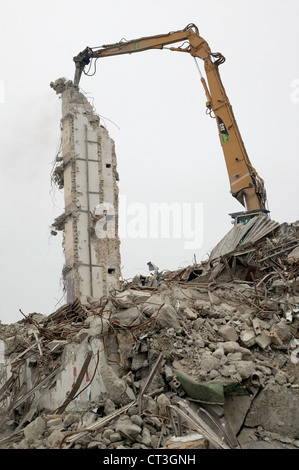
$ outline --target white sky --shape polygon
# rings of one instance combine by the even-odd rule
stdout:
[[[1,67],[0,81],[1,205],[1,275],[0,318],[3,324],[23,319],[19,309],[25,313],[38,312],[50,314],[64,303],[61,276],[64,260],[61,234],[56,237],[49,236],[53,219],[63,212],[63,193],[51,187],[50,174],[59,145],[60,135],[61,102],[50,86],[50,82],[62,77],[73,79],[74,73],[73,57],[87,46],[95,46],[183,29],[188,23],[195,23],[213,51],[222,53],[227,60],[219,69],[252,164],[265,181],[272,220],[292,222],[299,219],[298,196],[299,30],[298,26],[299,2],[288,0],[84,0],[9,0],[2,2],[0,21]],[[152,261],[161,269],[175,269],[192,263],[194,252],[199,262],[214,247],[231,227],[229,213],[243,209],[231,195],[226,170],[215,121],[205,115],[205,97],[193,58],[188,54],[160,50],[97,60],[97,74],[92,77],[82,76],[80,85],[93,101],[98,115],[106,117],[102,121],[115,141],[120,179],[119,190],[129,204],[138,202],[148,206],[152,202],[203,203],[203,245],[195,250],[185,250],[183,239],[123,239],[121,246],[123,276],[128,279],[138,273],[148,274],[147,262]]]

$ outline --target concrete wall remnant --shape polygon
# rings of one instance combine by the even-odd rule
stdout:
[[[100,124],[100,118],[96,114],[85,96],[73,85],[72,81],[61,78],[50,84],[57,94],[61,95],[62,107],[61,129],[62,133],[62,157],[57,158],[56,167],[53,173],[55,181],[59,187],[64,189],[65,212],[54,221],[53,228],[57,230],[63,230],[64,240],[65,265],[63,269],[63,276],[67,297],[67,302],[71,302],[78,298],[84,303],[93,299],[98,299],[108,294],[111,287],[118,287],[120,275],[120,241],[118,235],[118,176],[116,166],[116,158],[114,141],[110,137],[107,130]]]

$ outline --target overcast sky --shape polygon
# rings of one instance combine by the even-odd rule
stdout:
[[[23,319],[20,309],[25,313],[40,312],[48,315],[64,304],[61,274],[64,261],[61,234],[53,238],[50,233],[52,221],[64,211],[63,193],[51,185],[51,172],[60,142],[61,101],[48,84],[60,77],[74,79],[73,57],[87,46],[93,47],[181,29],[194,22],[213,52],[222,52],[226,60],[219,70],[252,164],[265,181],[271,218],[281,223],[299,220],[298,192],[299,42],[299,1],[293,0],[84,0],[7,0],[1,2],[0,28],[1,60],[0,90],[1,194],[1,279],[0,318],[3,324]],[[148,209],[152,203],[168,203],[191,204],[191,208],[204,208],[201,227],[202,243],[195,249],[186,249],[186,238],[156,238],[131,239],[122,225],[121,255],[123,276],[127,279],[137,274],[148,274],[147,262],[152,261],[161,269],[174,269],[192,264],[194,255],[201,261],[232,227],[229,213],[243,209],[231,195],[228,178],[215,121],[205,114],[205,96],[193,57],[164,49],[97,60],[97,73],[92,77],[83,76],[80,85],[87,94],[115,142],[120,180],[119,191],[123,201],[122,224],[130,220],[130,207],[138,202]]]

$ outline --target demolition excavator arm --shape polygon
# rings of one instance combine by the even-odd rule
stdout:
[[[98,48],[87,48],[74,57],[76,68],[75,72],[74,85],[78,86],[82,72],[92,59],[102,58],[116,55],[136,53],[151,49],[162,49],[168,45],[184,41],[180,47],[170,47],[169,50],[188,53],[195,58],[203,59],[207,82],[201,75],[201,81],[205,90],[207,111],[216,118],[220,140],[224,155],[229,178],[232,195],[245,207],[246,211],[231,214],[235,223],[244,222],[257,215],[266,215],[270,212],[266,208],[266,193],[263,181],[252,166],[245,147],[230,103],[221,80],[218,68],[226,59],[219,53],[212,53],[208,44],[199,34],[198,28],[193,24],[189,24],[185,29],[166,34],[151,36],[102,46]]]

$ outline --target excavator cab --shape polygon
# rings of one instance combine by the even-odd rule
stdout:
[[[258,210],[245,211],[228,214],[232,217],[234,225],[240,224],[242,223],[246,223],[254,217],[259,216],[261,216],[268,217],[269,211],[265,209],[256,209]]]

